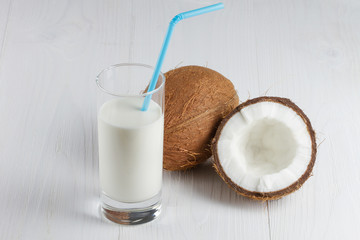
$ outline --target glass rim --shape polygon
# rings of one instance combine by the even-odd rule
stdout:
[[[165,77],[163,73],[161,72],[160,71],[159,76],[161,76],[162,82],[159,86],[152,91],[138,94],[119,94],[108,90],[101,85],[100,80],[101,75],[108,71],[113,69],[116,68],[126,66],[133,66],[144,67],[153,70],[155,68],[149,65],[138,63],[118,63],[120,64],[115,64],[108,67],[100,71],[100,72],[96,77],[96,83],[99,89],[105,93],[118,97],[133,97],[146,96],[151,95],[159,91],[164,86],[165,82]]]

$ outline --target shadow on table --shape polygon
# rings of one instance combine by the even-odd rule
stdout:
[[[184,179],[183,183],[187,185],[185,188],[192,189],[192,194],[197,195],[201,198],[205,198],[218,204],[223,204],[229,206],[233,206],[239,208],[250,208],[264,204],[264,202],[259,201],[255,201],[244,197],[238,194],[227,185],[216,172],[212,165],[212,163],[209,159],[207,162],[200,165],[193,169],[180,173],[172,173],[175,174],[179,174]]]

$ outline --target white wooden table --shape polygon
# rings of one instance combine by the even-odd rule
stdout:
[[[100,220],[98,213],[99,196],[96,118],[96,88],[94,80],[98,72],[109,65],[122,62],[138,62],[154,65],[169,21],[177,13],[211,4],[217,1],[184,0],[180,1],[81,0],[0,0],[0,239],[248,239],[360,239],[360,0],[239,0],[224,0],[225,9],[220,12],[186,20],[177,24],[162,71],[189,64],[207,66],[221,73],[234,82],[241,100],[266,94],[290,98],[302,108],[311,120],[320,145],[313,175],[299,191],[280,200],[265,202],[255,202],[238,196],[225,185],[208,164],[186,172],[164,172],[162,217],[151,223],[138,226],[120,226]]]

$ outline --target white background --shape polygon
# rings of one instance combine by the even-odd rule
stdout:
[[[194,65],[207,66],[221,73],[233,82],[242,100],[264,95],[288,97],[301,107],[311,120],[320,145],[313,175],[300,190],[280,200],[265,202],[256,202],[238,196],[224,184],[209,164],[184,172],[164,172],[163,197],[163,211],[161,217],[152,223],[133,227],[116,225],[100,220],[97,209],[99,194],[96,119],[96,94],[95,77],[100,70],[112,64],[124,62],[138,62],[154,65],[156,61],[169,20],[178,13],[217,2],[194,0],[171,1],[77,0],[0,0],[0,228],[0,239],[254,239],[358,239],[360,234],[360,0],[224,0],[225,10],[180,22],[175,29],[163,67],[164,72],[177,66]]]

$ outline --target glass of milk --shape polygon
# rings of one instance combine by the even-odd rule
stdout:
[[[152,92],[146,93],[153,73],[153,67],[144,64],[126,63],[114,65],[104,70],[97,76],[96,81],[98,88],[98,104],[97,109],[99,156],[99,172],[101,192],[101,211],[103,216],[114,222],[122,224],[136,224],[143,223],[153,220],[160,214],[163,158],[164,107],[165,76],[160,72],[156,88]],[[153,95],[147,111],[141,111],[144,98],[149,94]]]

